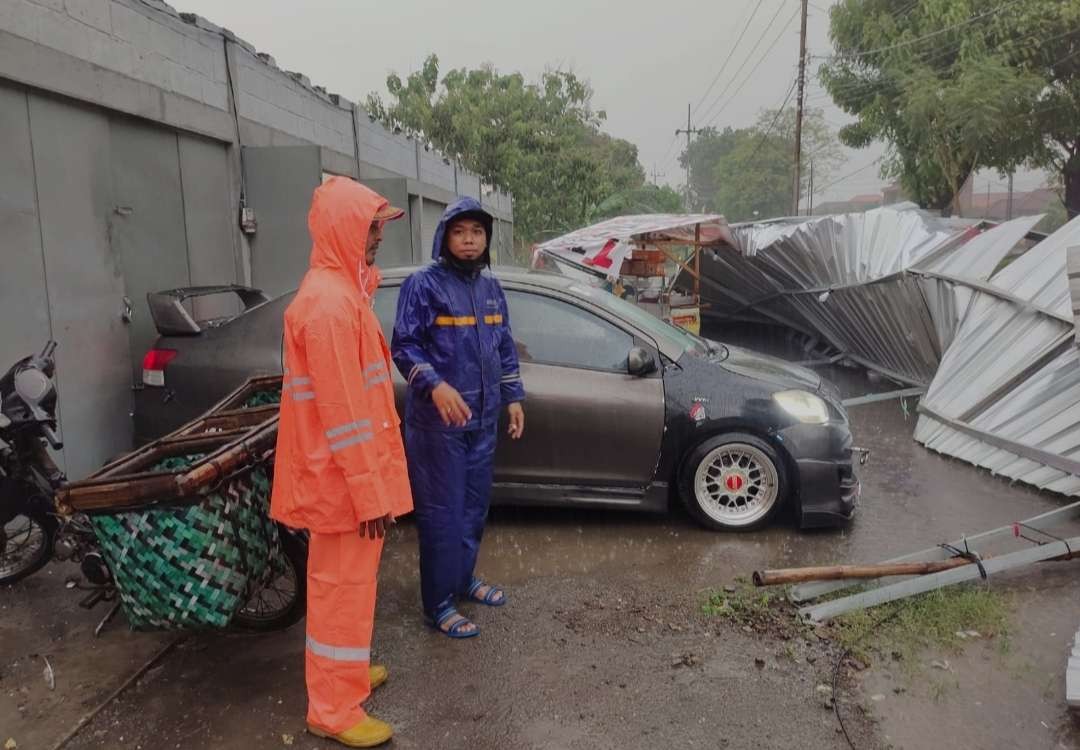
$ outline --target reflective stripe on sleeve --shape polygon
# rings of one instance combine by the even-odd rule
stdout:
[[[431,371],[435,370],[432,365],[426,363],[422,363],[414,366],[410,372],[408,379],[408,383],[411,385],[414,380],[421,372]]]
[[[389,375],[385,374],[381,374],[372,378],[368,380],[365,386],[366,388],[370,388],[376,385],[384,383],[389,380]]]

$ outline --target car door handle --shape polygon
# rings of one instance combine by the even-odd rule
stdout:
[[[135,315],[135,309],[132,301],[129,297],[124,296],[122,301],[123,303],[123,308],[121,316],[122,319],[125,324],[129,324],[132,322]]]

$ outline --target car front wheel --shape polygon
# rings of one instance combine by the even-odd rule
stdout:
[[[783,464],[775,449],[765,441],[752,435],[740,433],[729,433],[710,438],[694,449],[683,464],[679,485],[682,498],[690,513],[699,523],[713,530],[752,530],[766,525],[782,507],[788,491]]]

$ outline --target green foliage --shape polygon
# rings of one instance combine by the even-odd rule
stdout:
[[[684,168],[689,160],[691,176],[691,203],[695,209],[721,213],[730,221],[742,221],[788,215],[792,213],[792,198],[795,132],[795,110],[786,109],[779,113],[775,110],[763,110],[754,126],[741,129],[705,129],[680,158]],[[813,162],[815,181],[819,184],[827,180],[842,161],[838,140],[828,127],[821,110],[808,110],[804,115],[801,184],[804,196],[809,184],[810,163]]]
[[[645,184],[638,187],[614,193],[594,207],[588,218],[588,223],[593,223],[618,216],[637,214],[662,213],[682,213],[684,206],[683,196],[669,186],[659,186],[652,184]]]
[[[743,579],[738,579],[737,585],[728,588],[734,590],[719,590],[708,593],[703,606],[704,614],[730,620],[741,625],[753,625],[771,617],[770,606],[779,596],[767,589],[757,589],[751,586]]]
[[[1022,165],[1051,168],[1065,174],[1066,202],[1074,212],[1080,208],[1080,39],[1080,3],[1055,0],[875,0],[843,0],[830,10],[830,33],[836,52],[820,69],[821,80],[837,105],[859,120],[839,132],[845,145],[858,148],[880,139],[890,147],[882,172],[899,179],[906,192],[923,206],[947,210],[969,174],[977,168],[994,168],[1005,174]]]
[[[985,587],[969,586],[955,586],[935,590],[921,595],[842,615],[835,624],[837,641],[861,659],[870,662],[870,652],[874,651],[893,661],[898,661],[912,670],[921,653],[928,649],[944,649],[956,652],[968,640],[960,635],[970,631],[978,632],[978,637],[1001,637],[1003,643],[1008,641],[1008,609],[1003,595]]]
[[[428,142],[482,177],[486,183],[500,186],[514,194],[515,234],[519,240],[531,241],[560,234],[582,226],[604,200],[617,193],[641,187],[645,181],[635,145],[600,131],[606,113],[592,109],[590,84],[568,71],[548,71],[536,83],[527,82],[520,73],[501,74],[492,66],[448,71],[440,80],[438,57],[430,54],[420,70],[403,81],[396,73],[388,77],[389,104],[373,93],[367,99],[368,112],[391,128],[399,128]]]

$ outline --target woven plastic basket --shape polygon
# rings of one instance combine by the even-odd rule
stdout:
[[[92,516],[91,520],[102,551],[114,577],[128,621],[134,630],[226,628],[254,591],[282,570],[281,546],[276,526],[268,517],[269,480],[264,469],[257,468],[232,477],[194,505]]]
[[[61,501],[75,512],[87,513],[112,574],[126,615],[133,630],[226,628],[256,590],[287,569],[276,524],[269,517],[273,441],[276,435],[276,404],[280,397],[280,380],[250,382],[212,410],[171,435],[107,466],[91,478],[65,487]]]

